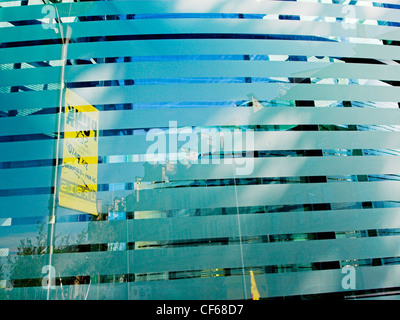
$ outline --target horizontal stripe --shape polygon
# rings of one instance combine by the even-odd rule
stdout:
[[[56,223],[57,246],[63,246],[62,237],[71,237],[67,245],[97,244],[102,243],[149,241],[168,241],[222,238],[253,237],[268,235],[327,232],[346,232],[353,231],[391,228],[400,226],[399,213],[399,208],[386,208],[376,209],[362,209],[327,211],[293,212],[273,212],[266,214],[241,214],[239,218],[235,215],[219,216],[180,217],[164,219],[138,219],[123,221],[84,222],[64,223]],[[38,233],[37,224],[0,227],[0,243],[2,247],[16,248],[24,238],[31,237],[33,242]],[[83,232],[87,232],[87,237],[81,238],[76,236]],[[238,233],[238,222],[241,227],[241,234]],[[380,220],[375,220],[378,214]]]
[[[75,82],[129,79],[152,79],[189,78],[202,77],[206,78],[217,77],[281,77],[344,78],[390,80],[400,80],[400,66],[333,63],[310,63],[285,61],[280,62],[274,61],[175,61],[159,61],[155,62],[138,62],[115,64],[101,64],[74,66],[66,66],[65,81],[71,83]],[[58,83],[60,78],[60,66],[51,68],[11,70],[1,72],[0,86],[24,85]]]
[[[244,299],[244,284],[250,296],[251,288],[250,274],[246,274],[244,283],[242,275],[234,275],[227,277],[210,277],[198,279],[182,279],[178,281],[163,281],[129,282],[106,284],[99,284],[93,283],[79,286],[84,293],[88,293],[88,299],[98,299],[105,300],[110,299],[163,300],[167,299],[176,300],[190,299],[194,300],[201,299],[206,295],[210,300]],[[344,274],[339,270],[322,270],[319,271],[261,275],[255,274],[254,278],[261,298],[296,296],[303,296],[335,292],[342,292],[345,296],[347,291],[342,288],[341,284]],[[356,269],[356,283],[357,293],[363,290],[374,289],[379,287],[388,290],[399,285],[396,275],[400,272],[399,266],[377,266],[372,268],[368,267],[361,267]],[[40,287],[19,288],[15,287],[10,292],[10,299],[26,298],[31,299],[46,299],[47,291]],[[66,292],[75,288],[64,284],[62,289]],[[108,289],[113,289],[111,297]],[[239,312],[238,304],[234,311]],[[352,295],[354,290],[347,294]],[[62,295],[58,290],[58,295]]]
[[[289,184],[282,184],[260,185],[192,188],[165,189],[130,191],[126,190],[104,191],[97,191],[97,199],[105,203],[111,203],[115,197],[126,198],[126,212],[154,210],[167,210],[221,208],[259,206],[270,206],[307,204],[330,203],[385,201],[398,201],[398,189],[399,183],[395,181],[375,181],[373,182],[333,183]],[[49,211],[49,203],[53,200],[50,194],[21,196],[9,197],[1,197],[0,202],[3,208],[2,217],[9,218],[11,211],[19,217],[39,216],[47,215]],[[139,202],[136,201],[139,194]]]
[[[370,6],[378,7],[393,8],[397,8],[396,4],[398,4],[398,0],[387,0],[383,1],[369,0],[361,0],[354,3],[348,4],[353,6],[372,7]],[[18,7],[21,4],[16,1],[4,0],[0,0],[0,2],[8,2],[8,6],[13,6],[16,2]],[[313,0],[302,0],[298,2],[307,3],[314,3],[317,1]],[[22,6],[37,5],[34,1],[33,3],[23,4],[22,5]],[[281,1],[284,3],[285,0],[273,0],[276,1]],[[100,0],[103,1],[108,1],[106,0]]]
[[[84,23],[77,22],[73,24],[72,38],[87,37],[95,37],[135,35],[180,34],[196,34],[209,33],[216,34],[220,33],[235,34],[267,34],[302,35],[326,37],[331,36],[394,40],[400,40],[400,32],[399,28],[386,26],[358,25],[353,29],[349,28],[345,30],[340,23],[334,24],[323,22],[296,21],[292,20],[287,21],[281,20],[276,21],[262,20],[243,20],[245,19],[233,20],[223,19],[223,21],[215,21],[212,19],[190,19],[189,23],[183,19],[176,19],[176,21],[158,19],[156,20],[125,20],[84,22]],[[21,41],[43,40],[48,39],[59,39],[60,36],[51,29],[45,29],[40,25],[34,25],[32,26],[24,26],[12,28],[0,28],[0,36],[3,40],[3,43]]]
[[[176,121],[178,128],[189,126],[191,127],[234,126],[275,125],[293,125],[297,124],[306,125],[342,125],[346,124],[361,125],[398,125],[400,121],[400,115],[397,109],[381,108],[377,109],[373,108],[297,108],[291,107],[269,108],[234,108],[230,107],[196,108],[178,108],[166,109],[161,112],[157,109],[114,110],[116,111],[99,112],[98,130],[105,130],[156,128],[169,128],[171,120]],[[27,117],[8,117],[0,118],[0,136],[29,134],[52,133],[57,132],[58,115],[54,114],[47,115],[34,115]],[[61,132],[63,132],[64,115],[62,115],[62,123]],[[251,99],[250,95],[247,99]]]
[[[316,176],[345,175],[400,174],[400,159],[396,157],[382,157],[299,157],[257,158],[253,159],[252,171],[246,174],[245,178],[251,178],[263,177],[267,178],[282,177]],[[163,182],[167,176],[169,182],[178,181],[185,181],[212,179],[223,179],[244,178],[236,176],[233,170],[232,164],[226,164],[221,160],[220,164],[194,164],[188,167],[184,164],[177,162],[170,174],[168,170],[163,177],[162,165],[154,166],[152,171],[148,165],[145,170],[143,163],[118,163],[98,164],[97,184],[137,182],[133,177],[141,177],[143,182]],[[0,187],[1,191],[8,189],[50,187],[54,185],[53,176],[55,167],[41,167],[37,168],[28,168],[0,170]]]
[[[70,43],[68,47],[68,59],[75,59],[80,58],[85,59],[107,57],[130,56],[186,55],[222,54],[289,54],[314,56],[338,56],[383,59],[398,59],[400,49],[396,46],[381,46],[366,44],[356,44],[358,50],[354,50],[354,44],[348,43],[326,43],[322,46],[318,43],[295,40],[259,40],[249,39],[245,40],[225,39],[199,39],[169,40],[148,40],[126,41],[83,43]],[[0,50],[0,63],[45,61],[61,59],[61,45],[48,45],[44,46],[33,46],[28,48],[5,48]]]
[[[53,197],[49,194],[41,194],[43,195],[24,196],[10,197],[6,197],[0,198],[0,204],[8,209],[0,213],[0,218],[8,218],[11,212],[13,217],[24,217],[47,216],[50,214],[49,209],[49,204],[52,203]]]
[[[60,276],[73,276],[79,274],[91,275],[102,274],[124,274],[130,272],[140,273],[225,268],[241,268],[240,245],[223,246],[190,248],[155,250],[143,250],[96,252],[92,253],[54,254],[53,259],[55,267]],[[262,266],[267,265],[333,261],[337,260],[375,258],[399,255],[398,236],[388,237],[314,241],[305,242],[254,244],[243,245],[244,260],[245,266]],[[47,256],[22,256],[18,259],[26,265],[31,264],[34,258],[38,263],[42,262],[41,266],[46,265]],[[32,268],[27,270],[22,274],[18,275],[14,278],[33,278],[38,276],[38,270]],[[93,259],[100,262],[93,270]],[[147,261],[152,261],[151,265]]]
[[[250,2],[245,5],[239,1],[224,1],[217,6],[213,6],[199,1],[190,4],[190,5],[176,1],[136,1],[132,2],[118,1],[113,1],[111,4],[103,1],[88,3],[63,3],[57,4],[58,13],[60,17],[79,16],[86,16],[122,14],[131,14],[194,13],[257,13],[291,15],[302,15],[307,14],[312,15],[325,16],[346,17],[346,12],[341,9],[346,6],[333,4],[319,3],[271,1],[261,2]],[[38,6],[28,6],[4,8],[0,19],[7,21],[14,21],[43,18],[42,9],[44,5]],[[357,6],[350,6],[354,9],[355,17],[362,19],[376,19],[380,18],[384,15],[394,21],[398,21],[399,19],[395,12],[386,8]]]
[[[101,104],[147,102],[156,102],[205,101],[248,100],[248,94],[254,95],[260,100],[337,100],[380,101],[395,102],[400,101],[400,88],[388,86],[346,86],[322,84],[275,84],[261,83],[229,84],[220,83],[216,84],[177,84],[150,86],[132,86],[118,87],[84,88],[74,89],[74,92],[93,105]],[[59,90],[48,90],[50,91],[29,92],[6,94],[0,94],[0,110],[9,110],[35,108],[57,107]]]
[[[400,185],[396,182],[360,182],[351,184],[343,183],[344,184],[335,183],[327,184],[321,183],[297,185],[270,185],[226,187],[190,188],[148,190],[142,190],[127,199],[127,211],[153,210],[193,208],[227,207],[236,205],[237,206],[276,205],[280,204],[315,203],[345,202],[356,201],[381,201],[394,200],[398,199],[396,193]],[[115,195],[124,197],[128,196],[128,192],[120,192],[114,191]],[[103,196],[98,194],[100,200]],[[139,195],[139,201],[137,201],[137,195]]]
[[[111,198],[118,197],[126,198],[126,211],[163,210],[167,209],[172,210],[198,208],[216,208],[238,206],[242,207],[253,206],[278,205],[296,205],[300,203],[324,203],[347,202],[380,201],[398,201],[397,193],[399,186],[398,181],[371,181],[373,182],[331,183],[285,184],[222,186],[212,186],[200,188],[185,188],[149,189],[136,191],[128,190],[102,191],[97,192],[97,199],[106,202],[110,202]],[[1,201],[6,205],[13,199],[17,202],[17,197],[6,197]],[[30,196],[25,199],[35,199],[36,196]],[[5,211],[10,209],[6,206]]]
[[[260,150],[335,149],[380,149],[384,148],[393,149],[400,149],[399,132],[359,131],[360,132],[331,131],[309,132],[290,131],[284,132],[258,132],[257,130],[254,134],[254,147],[243,144],[239,146],[237,150],[245,150],[249,151]],[[0,144],[0,161],[16,161],[42,159],[53,159],[56,141],[48,140],[37,141],[21,142],[8,142]],[[99,149],[98,153],[92,154],[88,152],[85,156],[127,155],[140,154],[144,154],[149,151],[150,146],[156,147],[154,141],[146,141],[146,136],[142,135],[129,136],[99,137]],[[169,149],[166,145],[166,152],[177,152],[187,141],[177,141],[177,150]],[[224,152],[233,151],[232,147],[227,144],[223,147]],[[245,131],[239,131],[236,135],[245,139]],[[206,150],[202,150],[199,144],[199,152],[206,153]],[[58,155],[62,158],[62,149]],[[169,137],[165,135],[167,142]],[[233,136],[233,140],[238,139]]]

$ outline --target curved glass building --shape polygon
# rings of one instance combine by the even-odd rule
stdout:
[[[281,299],[400,299],[400,13],[399,0],[275,0],[164,0],[104,1],[0,0],[0,299],[86,300]]]

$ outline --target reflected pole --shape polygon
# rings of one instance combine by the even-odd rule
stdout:
[[[244,295],[244,299],[247,300],[247,296],[246,279],[245,272],[244,257],[242,239],[241,225],[239,207],[237,190],[236,177],[235,157],[234,150],[233,155],[232,164],[234,183],[235,200],[236,202],[237,218],[238,228],[239,238],[240,252],[241,256],[242,272],[243,287]]]
[[[50,267],[49,272],[52,272],[52,258],[54,250],[54,239],[56,216],[57,195],[58,189],[58,178],[60,141],[61,129],[61,122],[63,107],[63,103],[65,95],[65,68],[67,60],[67,53],[68,45],[70,42],[72,32],[72,28],[68,25],[64,36],[64,31],[58,12],[56,5],[55,8],[57,15],[58,25],[60,29],[60,32],[62,43],[61,61],[60,88],[58,107],[57,139],[56,140],[55,168],[54,183],[54,188],[52,205],[50,218],[49,219],[50,228],[49,251],[49,257],[48,264]],[[49,274],[49,278],[47,290],[47,300],[51,299],[50,298],[50,291],[51,279],[54,279],[53,275]]]

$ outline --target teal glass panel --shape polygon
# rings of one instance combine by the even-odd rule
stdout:
[[[44,3],[36,0],[0,1],[0,233],[0,300],[176,300],[341,299],[397,297],[400,249],[399,244],[400,118],[399,61],[400,19],[398,2],[345,1],[318,2],[310,1],[201,0],[99,1]]]

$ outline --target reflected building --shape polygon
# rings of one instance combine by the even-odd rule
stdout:
[[[355,299],[398,298],[396,277],[400,264],[397,248],[400,227],[396,219],[400,211],[399,182],[400,169],[399,13],[400,5],[394,0],[379,2],[338,0],[326,1],[271,1],[265,0],[227,1],[51,1],[0,1],[0,207],[0,299],[98,300],[105,299],[141,300],[180,299]]]

